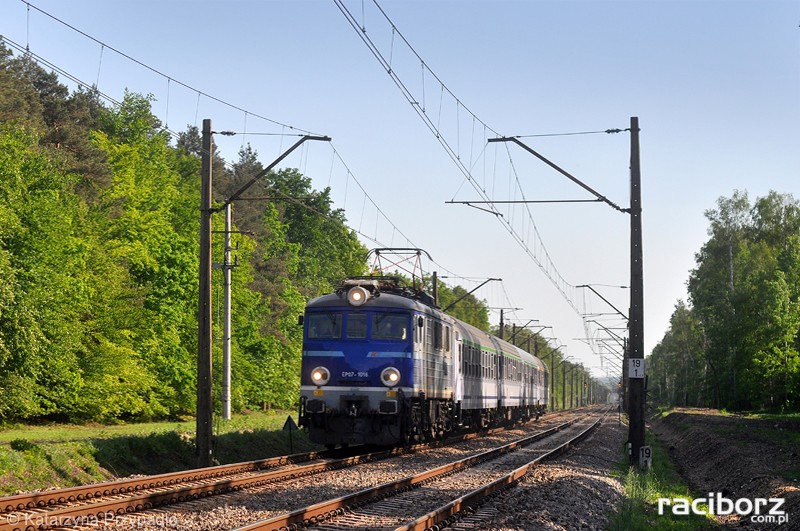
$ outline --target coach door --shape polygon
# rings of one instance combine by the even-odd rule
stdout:
[[[454,392],[454,401],[456,404],[462,401],[463,395],[464,367],[465,367],[464,360],[463,338],[458,330],[454,329],[453,331],[454,341],[454,346],[453,350],[455,363],[453,368]]]
[[[491,405],[494,407],[501,407],[505,405],[504,399],[506,388],[505,376],[507,367],[505,365],[505,358],[500,343],[494,338],[492,338],[492,346],[495,348],[496,354],[494,362],[495,368],[495,376],[492,380],[491,384],[494,392],[495,402]]]

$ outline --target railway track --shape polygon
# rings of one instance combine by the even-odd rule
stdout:
[[[605,409],[593,415],[569,421],[547,430],[503,446],[411,476],[320,503],[239,528],[236,531],[291,530],[311,527],[323,531],[354,529],[409,531],[413,530],[440,529],[471,514],[475,507],[485,499],[504,490],[524,477],[541,462],[555,458],[590,434],[608,413]]]
[[[388,458],[425,448],[434,448],[443,444],[452,444],[450,440],[445,443],[417,445],[408,449],[395,449],[336,459],[327,452],[316,452],[165,474],[0,498],[0,531],[25,531],[37,529],[90,526],[114,521],[122,516],[167,506],[263,486],[336,469]],[[469,434],[456,438],[464,440],[478,436]]]
[[[117,516],[226,493],[338,468],[390,457],[399,451],[392,450],[338,459],[329,458],[326,453],[315,452],[255,461],[117,481],[0,498],[0,531],[19,531],[88,525],[108,521]]]

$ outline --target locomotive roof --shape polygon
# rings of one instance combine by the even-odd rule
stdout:
[[[414,299],[391,293],[381,293],[380,295],[371,297],[361,306],[353,309],[386,308],[394,308],[408,310],[414,310],[426,313],[433,313],[435,309]],[[307,308],[311,309],[318,308],[345,307],[352,308],[348,303],[346,293],[331,293],[314,299],[308,302]]]
[[[532,354],[478,328],[444,313],[434,307],[432,298],[423,292],[405,286],[397,277],[359,277],[343,281],[335,292],[318,297],[308,302],[307,309],[327,308],[334,309],[388,309],[392,308],[429,314],[445,320],[458,323],[469,336],[464,338],[490,349],[495,351],[498,345],[503,353],[514,355],[546,372],[548,371],[546,364]],[[372,294],[361,306],[354,308],[347,302],[347,290],[355,286],[362,286]]]
[[[360,287],[371,294],[360,308],[381,307],[386,307],[420,311],[426,313],[439,313],[435,307],[433,297],[422,290],[408,285],[403,278],[395,276],[371,276],[367,277],[351,277],[341,282],[334,293],[322,296],[312,300],[307,304],[309,308],[347,305],[347,293],[351,288]]]

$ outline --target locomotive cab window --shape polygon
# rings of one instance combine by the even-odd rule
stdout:
[[[309,313],[307,317],[308,329],[307,335],[309,339],[336,339],[341,338],[342,332],[342,315],[338,313],[324,312],[326,313]]]
[[[352,313],[347,316],[346,328],[346,337],[349,339],[366,339],[367,335],[367,314],[360,314]]]
[[[372,321],[372,339],[383,340],[405,340],[408,336],[408,316],[403,314],[393,314],[382,313],[378,314],[373,314]]]

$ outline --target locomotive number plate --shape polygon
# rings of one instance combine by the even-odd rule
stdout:
[[[315,390],[313,392],[314,397],[315,396],[323,396],[324,393],[323,390],[319,389]]]
[[[392,397],[396,397],[397,393],[396,391],[390,390],[389,392],[388,390],[386,396],[392,398]]]

